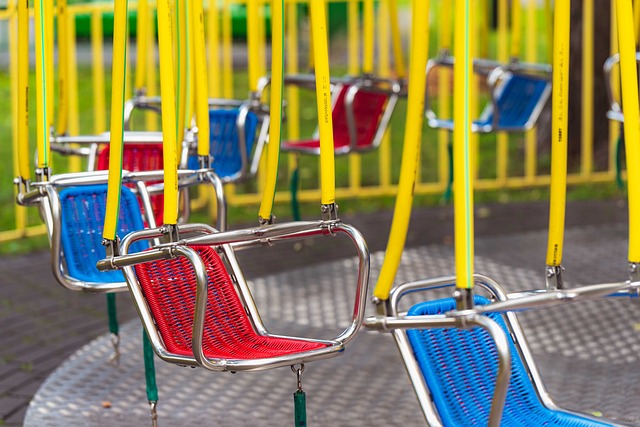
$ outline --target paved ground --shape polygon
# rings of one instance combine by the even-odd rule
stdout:
[[[83,345],[106,330],[104,296],[81,295],[70,292],[55,284],[50,272],[48,253],[43,252],[27,256],[0,259],[0,383],[0,425],[17,426],[22,425],[28,402],[52,370]],[[490,251],[492,260],[502,263],[506,266],[524,266],[536,270],[544,264],[544,252],[533,258],[527,251],[513,250],[515,238],[522,239],[522,245],[529,243],[544,246],[544,230],[547,222],[547,206],[543,203],[510,204],[478,207],[476,226],[478,238],[478,253]],[[588,261],[590,244],[605,249],[611,233],[617,233],[616,246],[624,237],[624,225],[627,213],[625,206],[614,202],[582,202],[569,204],[567,226],[593,229],[585,240],[577,242],[577,249],[584,248],[580,256]],[[436,244],[441,247],[450,247],[451,241],[452,219],[450,207],[416,210],[407,243],[413,247]],[[342,253],[328,250],[320,245],[306,247],[294,257],[271,250],[272,258],[246,263],[245,274],[254,278],[343,257]],[[384,249],[391,215],[386,212],[343,219],[362,231],[373,253]],[[125,294],[118,298],[121,321],[135,318],[135,313]],[[620,272],[624,271],[624,255],[626,248],[617,248],[623,254],[618,265],[611,265],[611,271],[616,272],[615,277],[622,278]],[[589,281],[589,273],[584,272],[585,277],[575,279]]]

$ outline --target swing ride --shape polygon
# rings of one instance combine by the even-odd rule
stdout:
[[[139,96],[133,108],[125,103],[127,1],[116,0],[111,128],[108,134],[84,138],[49,135],[47,114],[46,71],[47,54],[42,42],[37,43],[38,145],[36,181],[31,183],[27,152],[21,152],[18,203],[37,206],[49,232],[54,277],[68,289],[105,293],[129,290],[143,327],[146,344],[165,363],[222,372],[259,371],[290,366],[297,377],[293,409],[296,425],[306,425],[305,396],[300,379],[307,363],[342,354],[361,327],[392,333],[429,426],[508,425],[547,425],[601,426],[618,424],[558,408],[548,395],[515,312],[613,296],[635,296],[638,292],[637,194],[640,179],[638,122],[637,77],[634,69],[630,1],[617,0],[623,95],[627,120],[623,120],[627,146],[630,222],[629,249],[630,280],[570,288],[563,281],[562,257],[566,192],[569,1],[556,3],[554,52],[551,205],[545,287],[508,294],[494,279],[474,272],[473,197],[470,133],[526,129],[533,125],[551,89],[546,66],[533,78],[524,64],[498,65],[472,61],[469,53],[468,2],[455,1],[456,39],[454,57],[440,60],[436,65],[454,68],[454,118],[437,125],[453,131],[455,238],[456,275],[409,281],[392,289],[407,235],[424,114],[429,27],[419,24],[429,13],[428,2],[414,0],[409,82],[382,81],[382,89],[372,89],[371,64],[365,66],[365,77],[346,80],[330,78],[324,0],[310,0],[315,76],[297,81],[315,87],[318,116],[318,138],[304,143],[280,143],[283,114],[282,88],[288,82],[284,74],[284,1],[272,1],[272,74],[256,92],[270,86],[270,105],[258,109],[269,114],[258,118],[250,103],[222,103],[223,108],[211,109],[214,103],[207,98],[202,7],[196,0],[184,5],[194,17],[195,73],[194,131],[189,137],[178,116],[186,117],[176,96],[170,0],[158,1],[161,96],[150,102]],[[347,280],[353,289],[353,312],[344,329],[332,338],[274,334],[264,321],[236,254],[245,249],[266,250],[271,246],[305,239],[342,236],[356,247],[354,277]],[[374,295],[375,315],[365,319],[370,254],[360,232],[339,219],[335,193],[334,155],[374,149],[381,140],[398,97],[405,89],[408,100],[401,174],[389,243]],[[180,189],[196,182],[208,181],[222,194],[222,181],[233,182],[255,173],[265,142],[267,172],[258,226],[227,231],[223,215],[216,226],[179,221]],[[321,219],[275,223],[273,210],[281,145],[283,150],[320,155],[321,183]],[[103,170],[53,175],[48,152],[56,142],[60,151],[89,156]],[[469,101],[471,70],[486,67],[492,100],[478,122],[471,120]],[[150,107],[161,114],[162,134],[126,132],[127,110]],[[227,133],[239,159],[228,174],[222,172],[233,160],[213,151],[219,112],[227,112]],[[407,296],[454,288],[452,297],[426,300],[406,310],[401,304]],[[152,167],[126,167],[128,146],[131,165],[141,158],[140,152],[161,142],[162,147],[153,158],[163,161]],[[47,24],[41,1],[36,0],[37,41]],[[153,425],[157,425],[155,384],[147,383]],[[512,100],[523,100],[521,90],[532,95],[514,116]],[[151,194],[162,191],[162,200],[153,204]],[[98,251],[95,245],[97,235],[105,247]],[[65,144],[88,144],[88,150]],[[427,107],[427,121],[436,120]],[[109,145],[96,155],[99,143]],[[153,374],[147,371],[147,380],[154,383]]]

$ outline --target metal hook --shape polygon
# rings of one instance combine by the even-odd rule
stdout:
[[[120,338],[118,334],[112,333],[111,334],[111,341],[113,348],[114,352],[113,353],[110,357],[108,361],[108,363],[118,366],[120,358],[120,353],[119,348]]]
[[[149,401],[150,410],[152,423],[152,427],[158,427],[157,418],[158,420],[157,411],[157,401]]]
[[[291,368],[292,372],[296,373],[297,379],[297,391],[301,392],[302,390],[301,376],[305,369],[305,365],[301,363],[299,368],[296,368],[296,365],[292,365]]]

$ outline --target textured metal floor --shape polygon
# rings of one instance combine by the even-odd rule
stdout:
[[[637,369],[640,352],[640,302],[620,299],[584,303],[520,314],[520,318],[551,395],[563,407],[593,413],[633,425],[640,425],[640,406],[633,404],[640,396],[640,374]],[[386,335],[363,331],[340,357],[309,364],[302,380],[307,393],[309,424],[317,426],[421,426],[424,422],[392,339]],[[106,365],[110,350],[108,338],[103,336],[85,346],[57,369],[42,386],[32,401],[25,419],[25,426],[134,426],[149,425],[144,389],[140,323],[134,320],[122,328],[124,355],[118,368]],[[158,408],[161,426],[275,426],[292,425],[292,395],[295,388],[295,376],[286,368],[254,373],[226,374],[173,366],[157,361],[160,402]],[[352,300],[351,283],[355,261],[349,259],[290,271],[254,280],[251,288],[270,331],[327,337],[347,323]],[[615,225],[574,229],[566,233],[566,279],[576,284],[623,280],[626,269],[626,227]],[[542,272],[546,235],[541,232],[478,239],[477,246],[476,270],[495,278],[510,291],[544,287]],[[453,251],[450,246],[436,245],[408,250],[405,254],[398,281],[438,276],[453,272]],[[377,277],[383,255],[377,252],[372,258],[372,287]]]

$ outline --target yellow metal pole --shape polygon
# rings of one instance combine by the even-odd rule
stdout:
[[[10,38],[10,40],[17,40],[17,75],[15,80],[17,84],[17,102],[18,102],[16,127],[17,131],[17,150],[19,162],[19,175],[25,181],[29,180],[30,176],[30,163],[28,109],[29,67],[29,21],[28,0],[18,0],[18,4],[17,17],[18,21],[17,28],[18,32],[16,38]]]
[[[524,173],[527,180],[532,180],[535,178],[537,170],[537,129],[535,127],[525,133],[525,169]],[[537,0],[528,0],[526,27],[526,34],[530,35],[537,34]],[[526,37],[526,43],[525,58],[527,62],[533,63],[537,62],[537,42],[536,37]],[[546,25],[551,26],[550,22]]]
[[[553,10],[551,4],[551,0],[544,0],[545,21],[549,24],[546,26],[547,30],[548,58],[547,62],[550,63],[553,61],[553,54],[554,48],[553,44],[554,38],[554,26],[550,24],[554,21]]]
[[[78,92],[78,83],[77,56],[75,39],[74,35],[76,34],[75,19],[74,15],[68,14],[67,20],[68,28],[67,32],[69,36],[66,42],[68,43],[68,81],[67,88],[69,104],[68,107],[68,119],[67,130],[69,135],[78,135],[80,132],[79,108],[78,101],[79,97]],[[72,156],[69,162],[69,166],[71,171],[75,172],[83,170],[81,159],[79,156]]]
[[[498,0],[498,46],[497,59],[501,62],[508,62],[508,13],[507,0]],[[508,152],[509,136],[504,132],[498,132],[496,138],[496,176],[498,181],[504,185],[507,178],[508,156]]]
[[[439,51],[451,53],[452,21],[452,3],[448,1],[441,2],[438,37]],[[438,97],[438,113],[440,117],[445,118],[451,117],[451,99],[450,95],[451,89],[450,83],[451,73],[449,69],[445,67],[441,67],[438,71],[438,83],[437,87]],[[442,185],[446,186],[449,179],[449,155],[448,151],[450,132],[443,129],[438,131],[438,152],[439,180]],[[428,87],[427,90],[432,90]]]
[[[111,119],[109,171],[107,202],[103,238],[111,241],[116,240],[117,224],[118,220],[120,196],[122,181],[122,159],[124,126],[123,122],[125,95],[125,89],[128,24],[127,16],[128,0],[114,0],[114,22],[112,78]]]
[[[618,39],[620,54],[620,66],[622,81],[622,103],[624,107],[624,121],[623,126],[626,151],[629,209],[629,252],[628,259],[630,263],[640,263],[640,199],[639,195],[640,189],[640,110],[638,98],[638,89],[637,72],[635,56],[635,42],[631,4],[631,0],[616,0],[616,13],[618,29]]]
[[[363,56],[363,73],[368,74],[373,72],[374,52],[374,24],[375,20],[374,13],[374,7],[373,0],[364,0],[363,19],[363,31],[364,35]]]
[[[208,41],[209,61],[209,79],[208,83],[209,91],[209,96],[213,98],[217,98],[221,96],[220,89],[221,76],[220,57],[220,45],[221,41],[220,34],[220,27],[219,22],[220,16],[218,6],[216,1],[210,0],[207,13],[208,29]]]
[[[94,11],[91,15],[91,35],[92,57],[92,73],[93,95],[93,124],[95,134],[106,131],[106,111],[105,88],[105,82],[103,46],[103,34],[102,13],[99,11]]]
[[[359,4],[359,0],[348,0],[347,5],[348,9],[347,18],[348,51],[348,73],[351,75],[357,75],[359,71],[359,14],[358,8]]]
[[[134,85],[136,94],[140,94],[144,90],[146,78],[148,62],[148,56],[147,52],[149,48],[149,11],[148,0],[138,0],[137,5],[137,19],[136,42],[136,49],[137,53],[136,60],[137,61],[136,66],[135,83]]]
[[[562,260],[565,216],[567,168],[568,108],[569,49],[570,17],[570,0],[558,0],[555,5],[554,32],[553,92],[552,101],[552,158],[551,171],[549,236],[546,261],[547,266],[554,267],[560,267]]]
[[[147,31],[147,43],[149,47],[147,54],[147,61],[151,65],[147,67],[145,88],[148,96],[156,96],[158,92],[157,85],[157,71],[155,49],[156,43],[156,39],[154,31]],[[146,129],[151,130],[157,129],[158,117],[154,112],[148,112],[145,116],[145,123]],[[153,28],[153,25],[156,21],[152,13],[149,13],[148,22],[148,28]]]
[[[380,47],[379,51],[378,70],[379,75],[384,78],[391,77],[390,55],[388,42],[391,38],[391,23],[389,20],[390,15],[389,8],[389,0],[383,0],[380,5],[380,10],[377,16],[379,43]],[[390,130],[389,128],[383,139],[379,148],[378,161],[379,178],[378,185],[386,189],[390,184],[391,178],[391,163]]]
[[[581,173],[587,177],[591,174],[593,167],[593,128],[594,94],[593,90],[594,86],[594,74],[593,70],[594,58],[594,0],[583,0],[582,35],[582,78],[581,91],[582,95],[581,112]]]
[[[409,87],[413,89],[408,94],[408,99],[402,160],[399,184],[392,225],[382,268],[373,295],[380,300],[387,300],[394,281],[406,240],[413,200],[413,192],[416,180],[419,154],[422,137],[422,127],[424,115],[424,95],[425,84],[424,73],[428,57],[429,26],[424,24],[429,19],[429,1],[421,0],[413,0],[412,5],[411,49],[410,60]]]
[[[162,112],[161,116],[163,139],[164,185],[164,218],[165,224],[177,224],[178,205],[177,156],[177,127],[175,82],[172,49],[172,33],[171,0],[159,0],[157,4],[159,49],[160,55],[160,93],[162,100]]]
[[[374,25],[374,13],[373,0],[364,0],[363,32],[364,36],[363,51],[363,64],[361,73],[373,73]],[[359,69],[358,16],[359,16],[358,7],[359,3],[354,0],[348,0],[348,27],[349,49],[348,67],[350,75],[358,75]],[[361,158],[359,154],[354,153],[349,156],[349,189],[356,192],[360,187],[361,167]]]
[[[287,10],[286,27],[286,60],[286,71],[290,74],[297,74],[299,70],[298,62],[299,58],[298,54],[299,50],[298,17],[298,4],[295,2],[290,2],[285,5]],[[287,86],[287,99],[288,103],[287,120],[287,136],[289,140],[297,140],[300,136],[300,102],[299,89],[294,85]],[[289,177],[297,167],[298,157],[295,153],[288,156],[288,162],[287,166]]]
[[[69,56],[68,27],[67,4],[67,0],[57,0],[58,14],[57,19],[58,29],[58,100],[59,98],[56,132],[59,134],[67,134],[68,116],[69,103],[68,82]]]
[[[176,136],[175,140],[177,145],[176,150],[180,151],[185,129],[187,109],[188,77],[188,59],[187,55],[188,49],[187,25],[188,19],[187,4],[187,0],[178,0],[176,10],[176,21],[177,29],[176,34],[177,38],[176,42],[177,48],[176,85],[176,93],[175,97],[177,101],[176,110]]]
[[[616,160],[617,141],[620,135],[620,128],[617,123],[610,123],[609,128],[609,159],[608,170],[614,177],[616,166]],[[610,52],[611,55],[618,53],[617,26],[615,1],[611,1],[611,13]],[[620,98],[620,72],[619,68],[613,68],[611,75],[611,85],[613,98],[619,100]]]
[[[247,0],[247,38],[248,60],[248,66],[249,88],[250,92],[255,92],[257,87],[257,83],[260,77],[259,68],[260,57],[259,26],[259,0]]]
[[[315,70],[316,96],[319,121],[321,177],[321,204],[326,205],[331,205],[335,203],[335,174],[334,147],[330,83],[330,78],[328,54],[327,30],[325,4],[324,0],[311,0],[313,47]]]
[[[206,49],[205,40],[204,11],[200,0],[191,0],[190,10],[193,16],[194,50],[195,70],[195,98],[196,106],[195,110],[196,116],[196,122],[198,129],[198,156],[209,156],[209,136],[210,132],[209,125],[208,87]]]
[[[399,18],[397,0],[389,0],[389,17],[391,25],[392,44],[394,55],[394,62],[397,78],[402,79],[406,78],[405,62],[400,31],[399,24]]]
[[[470,51],[470,21],[471,14],[470,0],[455,0],[455,10],[454,31],[455,35],[454,54],[455,59],[454,70],[454,113],[453,117],[454,125],[453,137],[454,171],[454,217],[455,239],[456,286],[460,289],[473,289],[474,259],[474,229],[473,206],[473,178],[471,158],[471,123],[469,99],[469,94],[471,90],[472,67]]]
[[[233,98],[233,72],[232,39],[232,19],[230,7],[231,0],[223,0],[223,81],[223,96],[229,99]]]
[[[522,17],[521,5],[520,1],[512,1],[511,4],[512,9],[511,20],[511,35],[512,33],[511,42],[511,58],[519,59],[520,55],[521,47],[522,23]],[[534,35],[529,35],[532,37]]]
[[[48,110],[47,115],[48,122],[47,124],[50,131],[53,127],[55,114],[54,111],[55,85],[54,80],[55,72],[54,51],[54,15],[55,11],[54,6],[54,2],[45,0],[44,3],[45,23],[45,48],[47,51],[48,60],[45,64],[48,84],[47,85],[47,95],[48,100],[47,105]]]
[[[640,41],[640,1],[633,1],[634,26],[635,33],[636,37],[636,43],[637,45]]]
[[[45,41],[47,27],[45,21],[49,18],[46,14],[45,0],[34,0],[34,11],[36,75],[36,138],[38,150],[38,168],[43,169],[49,167],[49,125],[50,121],[49,114],[50,108],[47,104],[54,101],[48,96],[50,81],[47,74],[47,62],[53,62]]]
[[[271,72],[272,80],[271,85],[269,141],[268,146],[266,176],[261,204],[259,210],[259,218],[260,222],[271,221],[273,204],[275,197],[282,127],[282,112],[284,65],[284,0],[271,0],[272,18],[271,29],[272,37],[272,57]]]

